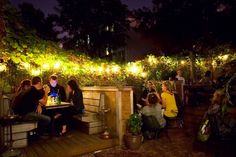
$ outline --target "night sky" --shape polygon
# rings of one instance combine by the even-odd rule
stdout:
[[[57,1],[55,0],[11,0],[16,6],[21,3],[23,2],[27,2],[31,3],[36,7],[34,8],[40,9],[47,14],[55,13],[53,8],[57,5]],[[151,7],[152,5],[152,0],[120,0],[125,4],[127,4],[129,9],[131,10],[144,7]]]

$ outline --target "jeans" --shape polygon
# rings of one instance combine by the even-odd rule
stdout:
[[[35,112],[31,112],[27,114],[24,117],[25,120],[30,120],[37,121],[38,123],[38,134],[41,135],[46,132],[46,128],[47,130],[51,121],[51,118],[49,116],[41,114]]]

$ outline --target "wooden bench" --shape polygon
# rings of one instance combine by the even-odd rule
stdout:
[[[32,134],[34,132],[30,132],[37,128],[37,122],[25,121],[21,121],[23,122],[19,122],[12,125],[12,137],[14,142],[13,143],[13,147],[18,148],[27,146],[28,142],[28,135]],[[4,116],[10,114],[7,112],[9,112],[11,101],[14,95],[15,94],[7,94],[2,96],[0,100],[0,116]],[[7,127],[0,127],[0,134],[1,134],[0,138],[1,144],[6,145],[9,139],[9,128]]]
[[[81,115],[75,115],[74,118],[79,121],[78,122],[79,127],[81,130],[82,131],[87,133],[88,134],[94,134],[101,133],[103,130],[104,123],[103,120],[103,115],[102,113],[104,109],[104,93],[99,92],[87,91],[83,91],[83,101],[85,108],[85,113]]]

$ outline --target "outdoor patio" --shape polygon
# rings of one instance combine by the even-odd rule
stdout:
[[[236,155],[236,151],[233,149],[233,145],[222,145],[218,143],[217,144],[209,142],[210,143],[201,143],[196,140],[196,132],[200,123],[202,116],[207,108],[207,105],[202,105],[198,106],[186,106],[185,115],[185,124],[183,128],[174,128],[168,130],[168,135],[163,132],[158,140],[148,140],[144,142],[139,150],[129,150],[124,146],[118,146],[115,139],[103,140],[97,135],[89,135],[82,133],[78,131],[73,131],[69,134],[64,137],[58,137],[51,139],[44,140],[40,140],[31,144],[27,147],[23,149],[22,157],[49,157],[53,156],[64,157],[70,157],[74,156],[79,157],[142,157],[216,157],[214,156],[223,157],[233,157]]]

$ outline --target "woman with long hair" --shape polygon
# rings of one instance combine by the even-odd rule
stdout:
[[[167,81],[166,81],[162,83],[162,91],[163,91],[161,95],[162,103],[164,109],[165,107],[164,115],[166,118],[170,118],[175,117],[177,116],[178,110],[174,94],[171,90],[171,83]]]
[[[68,100],[66,100],[72,104],[72,106],[70,106],[68,110],[67,110],[63,113],[58,114],[54,116],[55,119],[57,124],[55,124],[59,127],[58,132],[59,130],[59,135],[63,135],[67,132],[67,128],[69,121],[70,118],[71,120],[73,116],[77,114],[82,114],[84,113],[84,109],[83,98],[82,92],[75,80],[69,80],[67,83],[67,88],[66,88],[69,95]]]

